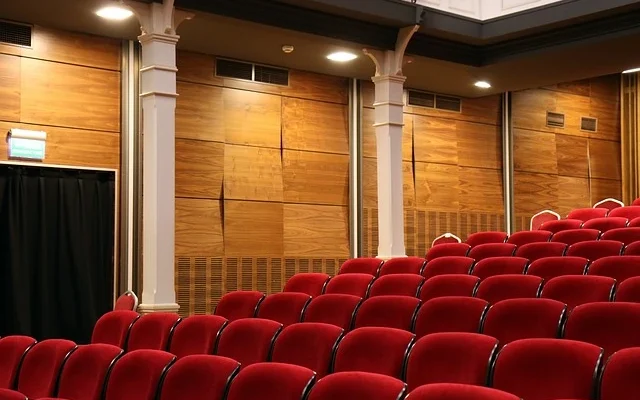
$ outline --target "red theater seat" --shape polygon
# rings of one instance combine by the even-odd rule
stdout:
[[[578,305],[595,302],[607,302],[612,301],[616,286],[616,282],[613,278],[597,276],[587,276],[570,275],[553,278],[544,284],[540,297],[543,298],[548,298],[560,301],[568,305],[570,311]]]
[[[606,198],[594,204],[594,208],[600,207],[602,208],[606,208],[610,210],[621,207],[624,207],[624,203],[622,201],[612,198]]]
[[[521,400],[519,397],[505,392],[490,388],[472,385],[444,383],[432,384],[422,386],[414,390],[406,399],[409,400]]]
[[[373,282],[369,292],[369,297],[388,295],[408,296],[417,297],[420,288],[426,279],[420,275],[412,274],[394,274],[380,277]]]
[[[390,376],[402,380],[406,356],[415,339],[415,335],[406,331],[392,328],[376,327],[364,327],[349,332],[339,344],[334,363],[334,372],[354,371],[375,373]]]
[[[593,219],[588,221],[583,224],[582,228],[587,229],[595,229],[600,231],[604,233],[610,230],[619,228],[623,228],[627,226],[628,222],[628,218],[618,217],[607,217],[605,218],[599,218]]]
[[[577,306],[570,315],[565,326],[564,338],[590,343],[602,347],[605,351],[605,361],[610,355],[619,350],[630,347],[640,347],[640,304],[619,302],[620,303],[594,303]]]
[[[542,278],[534,276],[524,275],[499,275],[490,277],[481,282],[476,293],[475,297],[485,300],[491,304],[507,299],[524,298],[534,298],[539,297],[540,291],[542,290],[543,282]]]
[[[625,280],[619,285],[616,291],[615,298],[615,302],[631,302],[640,303],[640,277],[633,277]]]
[[[469,245],[465,243],[445,243],[434,246],[429,249],[425,257],[428,262],[437,258],[448,256],[466,257],[470,249]]]
[[[322,294],[330,278],[329,274],[319,273],[299,273],[292,276],[285,285],[283,292],[295,292],[304,293],[314,297],[318,296]]]
[[[515,255],[519,257],[525,258],[532,262],[541,258],[557,256],[563,256],[565,253],[568,246],[562,243],[552,243],[532,243],[524,245],[518,248]]]
[[[457,236],[449,232],[447,232],[437,237],[433,240],[431,245],[432,247],[438,245],[442,244],[455,243],[462,243],[461,239]]]
[[[611,256],[601,258],[593,262],[588,269],[588,275],[604,276],[613,277],[619,284],[630,277],[640,276],[640,256]]]
[[[629,255],[640,256],[640,241],[638,241],[627,245],[624,250],[624,255]]]
[[[124,351],[116,346],[105,344],[91,344],[89,345],[79,346],[76,350],[72,352],[65,362],[59,379],[57,397],[66,399],[81,400],[102,400],[104,386],[108,373],[113,364]]]
[[[295,365],[276,363],[261,363],[251,365],[241,371],[232,382],[226,400],[302,400],[306,399],[309,390],[316,380],[316,376],[315,372],[307,368]]]
[[[566,256],[564,257],[558,256],[556,257],[552,257],[542,258],[532,262],[527,271],[527,275],[537,276],[542,278],[546,281],[557,276],[570,275],[581,275],[585,274],[589,262],[586,258]]]
[[[592,219],[599,218],[603,218],[607,216],[609,209],[605,208],[578,208],[578,209],[571,210],[567,216],[567,219],[575,219],[584,221],[588,221]]]
[[[174,355],[163,351],[146,349],[129,352],[121,357],[114,365],[109,375],[104,400],[155,400],[163,373],[176,359]]]
[[[530,230],[540,230],[543,224],[547,222],[553,221],[560,220],[560,215],[553,211],[549,210],[544,210],[537,213],[531,217],[530,222]]]
[[[127,351],[144,349],[159,350],[168,350],[169,340],[174,328],[181,320],[177,314],[171,313],[152,313],[144,315],[134,323],[131,328],[127,346]]]
[[[159,400],[223,400],[227,391],[232,378],[240,371],[240,364],[236,361],[229,358],[211,355],[190,355],[177,360],[167,372],[162,384]]]
[[[7,389],[0,389],[0,400],[28,400],[26,396],[19,392]]]
[[[227,325],[228,321],[224,317],[213,315],[194,315],[182,320],[175,328],[171,340],[169,349],[172,354],[176,355],[179,359],[189,355],[213,354],[216,342],[219,335],[223,328]]]
[[[472,297],[477,289],[480,282],[480,278],[469,275],[439,275],[428,279],[422,286],[419,297],[423,302],[437,297],[452,296],[465,296]]]
[[[583,221],[576,219],[562,219],[560,220],[554,220],[543,223],[540,227],[540,229],[550,231],[555,234],[561,231],[572,229],[578,229],[582,227]]]
[[[76,344],[72,341],[60,339],[49,339],[37,343],[27,352],[24,358],[19,372],[17,384],[17,391],[30,398],[52,397],[55,393],[58,377],[62,368],[65,359],[68,354],[76,348]]]
[[[492,387],[511,393],[527,400],[543,400],[562,399],[591,400],[594,388],[594,380],[601,362],[602,349],[591,344],[562,339],[526,339],[513,342],[503,348],[497,358],[494,369]]]
[[[349,273],[341,275],[337,275],[330,280],[325,290],[325,294],[347,294],[357,296],[363,298],[367,297],[369,289],[375,278],[375,277],[369,274],[355,273]]]
[[[275,343],[271,361],[275,362],[291,364],[302,366],[317,372],[318,377],[322,377],[330,373],[333,356],[344,333],[343,329],[333,325],[318,323],[298,323],[287,327],[279,334]]]
[[[552,232],[543,230],[532,230],[530,231],[521,231],[513,233],[508,239],[507,243],[515,244],[518,247],[529,243],[546,242],[550,241],[553,234]]]
[[[2,355],[0,358],[0,388],[5,389],[11,389],[15,388],[16,381],[19,370],[19,367],[26,353],[36,342],[36,340],[27,336],[8,336],[0,339],[0,354]]]
[[[505,243],[508,238],[508,234],[504,232],[492,231],[486,231],[482,232],[477,232],[470,235],[465,242],[473,248],[478,245],[492,243]]]
[[[398,274],[416,274],[420,275],[426,263],[426,259],[422,258],[414,257],[405,257],[401,258],[393,258],[385,262],[382,266],[379,274],[381,277],[385,275]]]
[[[628,227],[640,227],[640,217],[638,217],[631,220],[630,221],[628,225]]]
[[[234,292],[229,292],[222,296],[213,314],[221,316],[231,321],[243,318],[250,318],[255,317],[259,304],[266,297],[262,292],[252,291],[232,291]]]
[[[415,297],[401,296],[377,296],[365,300],[357,311],[354,328],[367,327],[387,327],[411,331],[418,308],[420,307],[421,301]]]
[[[447,274],[470,274],[475,261],[471,258],[459,256],[444,256],[432,260],[428,262],[423,271],[423,276],[428,279],[435,276]]]
[[[313,322],[331,324],[340,327],[346,331],[350,330],[355,319],[356,312],[362,301],[361,297],[343,294],[324,294],[313,299],[307,308],[304,315],[304,322]]]
[[[279,322],[285,327],[295,323],[301,322],[306,308],[311,300],[311,296],[303,293],[287,292],[275,293],[268,296],[260,303],[257,314],[257,318],[268,319]]]
[[[132,325],[140,318],[139,314],[133,311],[120,310],[106,313],[96,322],[92,334],[91,343],[98,344],[96,343],[109,344],[125,349]]]
[[[610,230],[604,233],[601,238],[603,240],[612,240],[621,242],[626,245],[640,240],[640,228],[634,227],[628,227],[624,228],[619,228]]]
[[[640,379],[637,378],[640,376],[640,348],[629,348],[620,351],[612,355],[607,362],[602,375],[599,396],[599,400],[632,400],[637,393],[640,393]]]
[[[256,318],[250,318],[248,319],[242,319],[230,322],[222,332],[219,339],[215,354],[233,359],[241,363],[241,369],[252,364],[268,361],[270,355],[277,336],[283,328],[281,324],[275,321]]]
[[[339,271],[339,274],[350,274],[354,273],[363,274],[368,274],[377,277],[384,262],[383,260],[376,258],[353,258],[355,259],[350,259],[343,263]]]
[[[493,276],[509,274],[524,274],[526,268],[529,262],[528,259],[520,257],[508,256],[510,257],[491,257],[483,259],[477,262],[473,268],[472,275],[477,276],[483,279]]]
[[[607,217],[621,217],[630,220],[640,217],[640,205],[633,205],[631,206],[620,207],[612,209],[609,213]]]
[[[428,334],[440,332],[463,332],[478,333],[484,316],[490,305],[484,300],[471,297],[456,297],[452,296],[435,298],[425,302],[419,310],[415,322],[414,331],[418,338],[422,337]]]
[[[564,321],[566,317],[567,309],[565,304],[551,299],[511,299],[500,301],[491,306],[485,318],[482,331],[483,334],[497,338],[502,346],[517,340],[531,338],[559,338]]]
[[[138,306],[138,299],[136,295],[132,291],[128,291],[118,297],[114,306],[114,310],[121,310],[136,311]]]
[[[398,379],[374,373],[358,372],[343,372],[331,374],[323,378],[313,387],[307,400],[398,400],[403,398],[406,392],[406,387],[405,383]]]
[[[492,337],[474,333],[435,333],[420,338],[411,349],[407,364],[406,381],[410,392],[421,385],[433,383],[458,383],[482,386],[486,385],[489,372],[490,361],[498,351],[498,341]]]
[[[598,240],[601,235],[600,231],[596,229],[588,229],[572,229],[559,232],[553,235],[551,242],[563,243],[568,245],[572,245],[579,242],[588,241]]]
[[[516,245],[507,243],[489,243],[485,244],[481,244],[474,247],[470,250],[468,256],[478,261],[491,257],[503,257],[514,256],[516,249]]]
[[[600,240],[598,241],[590,241],[580,242],[569,246],[566,255],[569,256],[576,256],[585,258],[591,261],[594,261],[600,258],[610,256],[621,255],[624,247],[623,243],[615,241],[605,240]]]

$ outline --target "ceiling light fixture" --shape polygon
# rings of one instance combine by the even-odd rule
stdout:
[[[636,67],[638,68],[634,68],[626,70],[621,73],[626,74],[632,73],[639,72],[640,72],[640,67]]]
[[[342,51],[338,52],[335,52],[328,55],[327,58],[332,61],[339,62],[346,62],[351,61],[357,58],[357,55],[353,53]]]
[[[97,15],[103,18],[108,20],[119,21],[125,20],[133,15],[132,11],[126,8],[117,6],[108,6],[100,9],[96,12]]]
[[[476,81],[474,85],[479,88],[486,89],[491,88],[491,84],[489,82],[485,81]]]

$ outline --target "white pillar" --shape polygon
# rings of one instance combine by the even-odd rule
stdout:
[[[364,51],[373,61],[376,67],[376,73],[372,79],[375,85],[375,98],[374,102],[377,155],[378,220],[379,243],[378,250],[378,258],[405,257],[403,193],[402,141],[403,129],[403,110],[404,104],[403,97],[405,77],[402,73],[402,68],[406,47],[410,39],[420,26],[411,26],[400,30],[395,50],[382,51],[365,49]]]
[[[175,127],[176,87],[176,45],[179,39],[175,30],[178,24],[193,15],[173,9],[173,0],[165,0],[163,4],[155,3],[148,4],[136,3],[129,4],[141,23],[142,33],[139,38],[142,48],[140,78],[143,132],[143,287],[139,311],[143,313],[154,312],[177,312],[179,307],[175,300],[174,271],[175,225]]]

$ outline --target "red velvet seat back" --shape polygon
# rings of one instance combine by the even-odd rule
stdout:
[[[499,400],[521,400],[519,397],[505,392],[490,388],[471,385],[448,383],[435,384],[425,385],[414,390],[408,399],[411,400]]]
[[[355,322],[355,328],[366,327],[387,327],[411,331],[416,313],[422,301],[414,297],[402,296],[377,296],[365,300],[362,304],[357,312]]]
[[[133,324],[130,330],[129,338],[127,344],[127,351],[130,351],[143,349],[160,350],[164,351],[168,350],[169,340],[171,336],[172,330],[180,321],[180,317],[176,314],[172,313],[153,313],[144,315]]]
[[[565,304],[555,300],[533,298],[535,299],[512,299],[500,301],[491,306],[484,321],[482,333],[497,338],[502,346],[516,340],[532,338],[560,338],[561,328],[566,317],[567,309]]]
[[[406,385],[401,380],[394,378],[373,373],[359,372],[342,372],[332,374],[322,379],[313,387],[309,396],[308,400],[395,400],[402,399],[406,391]]]
[[[425,257],[428,262],[439,257],[452,256],[466,257],[471,247],[465,243],[445,243],[443,244],[439,244],[430,248],[427,252]]]
[[[325,294],[312,299],[305,312],[304,317],[304,322],[314,322],[331,324],[342,328],[346,331],[350,330],[355,319],[356,312],[362,301],[362,297],[344,294]]]
[[[373,282],[369,292],[369,297],[372,297],[384,295],[392,295],[416,297],[421,286],[424,282],[425,278],[420,275],[414,274],[393,274],[391,275],[381,276]]]
[[[640,227],[640,217],[638,217],[631,219],[629,222],[628,227]]]
[[[129,352],[122,356],[114,365],[108,379],[106,389],[105,400],[155,400],[158,390],[162,375],[175,360],[175,356],[164,351],[144,349]]]
[[[526,275],[496,275],[498,276],[489,277],[482,281],[479,286],[475,296],[488,302],[494,304],[500,301],[508,299],[525,298],[534,298],[538,297],[543,284],[542,278],[536,276]]]
[[[616,291],[615,298],[615,302],[631,302],[640,303],[640,277],[632,277],[634,278],[629,278],[622,282],[618,287]]]
[[[240,364],[236,361],[229,358],[211,355],[190,355],[177,360],[167,372],[162,384],[159,400],[223,400],[232,378],[240,371]]]
[[[588,229],[585,228],[581,229],[573,229],[561,231],[554,234],[551,240],[551,242],[563,243],[568,245],[572,245],[579,242],[588,241],[598,240],[601,236],[601,232],[597,229]]]
[[[583,275],[585,272],[589,263],[587,259],[580,257],[560,256],[539,259],[531,263],[527,271],[527,275],[537,276],[540,277],[546,281],[558,276],[569,275]]]
[[[95,344],[100,343],[113,345],[125,349],[132,325],[140,318],[139,314],[133,311],[120,310],[118,311],[112,311],[105,314],[98,320],[94,327],[91,340],[91,343]]]
[[[524,245],[518,248],[515,255],[519,257],[525,258],[532,262],[541,258],[556,256],[563,256],[568,246],[562,243],[558,243],[546,242],[548,243],[539,242],[537,243],[532,243]]]
[[[9,389],[4,389],[0,388],[0,400],[29,400],[24,395],[19,392],[14,391]]]
[[[474,247],[470,250],[468,256],[478,261],[491,257],[509,257],[514,255],[516,250],[516,245],[507,243],[489,243],[485,244],[481,244]]]
[[[227,400],[303,400],[314,383],[316,378],[315,372],[307,368],[295,365],[276,363],[260,363],[251,365],[241,370],[231,384]]]
[[[602,349],[591,344],[562,339],[525,339],[513,342],[504,347],[499,354],[495,364],[492,387],[511,393],[528,400],[547,400],[560,399],[591,400],[595,386],[594,379],[597,375],[602,358]]]
[[[574,229],[578,229],[582,227],[583,221],[578,219],[563,219],[559,220],[554,220],[548,221],[544,223],[540,226],[540,229],[550,231],[556,233],[565,230]]]
[[[614,278],[619,284],[630,277],[640,276],[640,256],[611,256],[598,259],[591,264],[588,270],[588,275],[606,276]]]
[[[28,349],[36,343],[36,340],[27,336],[8,336],[0,339],[0,354],[2,355],[0,358],[0,388],[9,389],[14,389],[15,387],[19,367]]]
[[[319,378],[328,374],[330,370],[337,345],[344,332],[342,328],[332,325],[320,323],[298,323],[287,327],[279,334],[273,349],[272,361],[277,362],[298,365],[311,369],[317,373]]]
[[[567,216],[568,219],[576,219],[586,221],[597,218],[603,218],[607,216],[609,209],[605,208],[579,208],[577,209],[571,210]]]
[[[585,241],[574,244],[569,247],[566,254],[568,256],[576,256],[586,258],[592,262],[601,258],[611,256],[621,255],[624,247],[623,243],[617,241],[603,240],[597,241]]]
[[[60,376],[59,387],[57,397],[61,398],[77,400],[101,400],[102,398],[106,380],[108,373],[116,360],[124,351],[116,346],[105,344],[91,344],[89,345],[79,346],[76,350],[72,352],[65,363]]]
[[[513,233],[508,239],[507,242],[508,243],[514,244],[519,247],[520,246],[531,243],[544,242],[549,242],[553,234],[552,232],[543,230],[533,230],[531,231],[521,231]]]
[[[607,217],[605,218],[598,218],[589,220],[584,223],[582,227],[586,229],[596,229],[604,233],[610,230],[618,228],[622,228],[626,227],[629,222],[627,218],[621,217]]]
[[[376,258],[369,258],[364,257],[358,258],[350,259],[343,263],[339,270],[339,274],[352,274],[350,273],[368,274],[374,276],[378,276],[380,270],[384,262],[383,260]]]
[[[219,334],[228,321],[224,317],[213,315],[194,315],[182,320],[175,328],[171,340],[169,352],[177,356],[179,359],[189,355],[204,354],[213,354],[215,344]]]
[[[640,256],[640,241],[639,241],[626,245],[624,251],[623,255],[631,255]]]
[[[392,328],[374,327],[365,327],[348,332],[338,346],[334,366],[334,372],[356,371],[369,372],[390,376],[402,380],[405,360],[408,352],[415,339],[415,335],[409,332]]]
[[[327,285],[325,292],[327,294],[348,294],[364,298],[367,297],[369,289],[375,277],[369,274],[355,273],[345,273],[347,274],[338,275],[332,278]]]
[[[275,293],[268,296],[263,300],[259,306],[257,314],[258,318],[274,320],[281,323],[285,327],[295,323],[301,322],[305,309],[311,300],[311,296],[303,293],[289,292],[283,292],[281,293]]]
[[[637,378],[640,376],[640,348],[629,348],[620,351],[612,355],[607,362],[602,375],[599,400],[617,400],[630,399],[629,395],[640,393],[640,379]]]
[[[485,300],[471,297],[441,297],[432,299],[424,303],[419,310],[415,322],[414,331],[418,338],[431,333],[444,332],[466,332],[475,333],[480,332],[481,322],[489,305]]]
[[[393,274],[421,274],[423,268],[426,263],[426,259],[422,258],[414,257],[401,257],[399,258],[393,258],[385,262],[380,270],[380,276],[388,275]]]
[[[473,268],[472,274],[484,279],[492,276],[510,274],[523,274],[529,262],[526,258],[510,256],[506,257],[491,257],[483,259],[477,262]]]
[[[76,344],[72,341],[60,339],[50,339],[36,343],[25,355],[18,377],[17,390],[30,398],[52,397],[56,388],[59,376],[64,360],[69,353],[76,348]]]
[[[616,282],[613,278],[597,276],[588,276],[568,275],[554,278],[545,283],[540,297],[557,300],[566,304],[570,311],[578,305],[595,302],[605,302],[612,301],[613,294],[616,286]]]
[[[265,296],[262,292],[252,291],[232,291],[234,292],[229,292],[222,296],[215,310],[215,314],[223,317],[230,321],[231,321],[243,318],[250,318],[255,316],[258,308],[258,306]]]
[[[422,385],[433,383],[457,383],[477,385],[481,386],[486,385],[490,366],[490,361],[498,349],[498,341],[492,337],[474,333],[436,333],[420,338],[413,347],[408,358],[406,378],[409,392]]]
[[[469,275],[440,275],[427,279],[421,288],[419,298],[424,302],[437,297],[452,296],[473,296],[480,282],[480,278]]]
[[[423,270],[423,276],[427,279],[435,276],[447,274],[462,274],[466,275],[469,274],[475,262],[475,260],[471,258],[462,256],[444,256],[432,260],[428,262]]]
[[[324,291],[326,285],[331,277],[327,274],[323,273],[299,273],[292,276],[287,282],[284,287],[283,292],[295,292],[304,293],[314,297],[321,295]]]
[[[125,293],[118,297],[114,306],[114,310],[121,310],[136,311],[137,304],[137,300],[132,293]]]
[[[473,248],[474,247],[482,244],[495,243],[504,243],[508,240],[508,235],[506,232],[490,231],[484,231],[482,232],[477,232],[469,235],[465,242]]]
[[[217,355],[231,358],[240,362],[242,368],[255,363],[264,362],[268,361],[277,335],[282,330],[282,324],[275,321],[256,318],[250,318],[248,319],[242,319],[230,322],[221,333],[216,351]]]
[[[635,204],[631,206],[619,207],[613,209],[609,211],[608,217],[621,217],[630,220],[640,217],[640,205],[635,205]]]
[[[612,240],[621,242],[627,245],[640,240],[640,227],[627,227],[625,228],[619,228],[610,230],[604,233],[601,238],[603,240]]]

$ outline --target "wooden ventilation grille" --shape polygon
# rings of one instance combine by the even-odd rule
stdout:
[[[225,77],[277,85],[286,86],[289,84],[289,70],[278,68],[225,59],[216,59],[216,76]]]
[[[552,112],[547,112],[546,123],[547,127],[553,127],[564,128],[565,124],[565,118],[564,114]]]
[[[432,108],[449,111],[460,112],[461,110],[461,99],[456,97],[434,94],[435,93],[424,92],[413,90],[408,90],[408,100],[407,98],[408,105],[427,108]]]
[[[0,21],[0,42],[3,43],[20,46],[31,47],[32,39],[32,27],[28,25],[15,23],[4,21]]]
[[[582,117],[581,120],[581,130],[591,132],[596,132],[597,130],[597,120],[596,118],[588,117]]]
[[[437,109],[457,112],[461,112],[461,99],[459,98],[448,96],[436,95],[436,104],[435,108]]]

